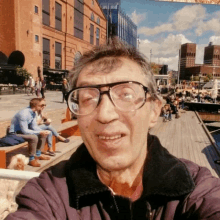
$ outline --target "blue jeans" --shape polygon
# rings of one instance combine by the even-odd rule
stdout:
[[[43,130],[50,130],[51,132],[47,137],[48,147],[51,148],[52,146],[52,135],[56,136],[57,138],[59,135],[55,129],[50,125],[47,125],[43,124],[38,126]]]
[[[169,114],[163,114],[164,119],[166,119],[167,121]]]

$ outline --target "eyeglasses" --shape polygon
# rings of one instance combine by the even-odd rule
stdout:
[[[124,112],[134,111],[142,107],[145,103],[147,99],[147,94],[149,91],[149,89],[140,83],[133,81],[123,81],[125,82],[120,82],[90,86],[85,86],[76,88],[72,90],[67,94],[66,98],[69,109],[76,115],[87,115],[94,111],[100,103],[102,98],[102,95],[107,94],[112,103],[121,111]],[[108,91],[100,91],[104,87],[108,87]]]
[[[46,104],[42,104],[42,105],[39,106],[41,107],[46,107]]]

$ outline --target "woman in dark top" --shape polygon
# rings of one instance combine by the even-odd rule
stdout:
[[[62,88],[63,98],[63,102],[64,104],[65,97],[68,92],[69,92],[70,88],[69,83],[68,84],[67,79],[64,78],[62,84]]]

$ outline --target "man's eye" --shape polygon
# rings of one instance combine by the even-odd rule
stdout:
[[[91,97],[82,97],[80,100],[80,102],[84,104],[88,104],[92,102],[97,101],[97,98],[95,97],[89,96]]]

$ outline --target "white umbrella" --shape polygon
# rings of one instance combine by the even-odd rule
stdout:
[[[217,97],[218,91],[218,82],[216,78],[214,81],[214,83],[211,95],[212,98],[215,99],[215,102]]]

